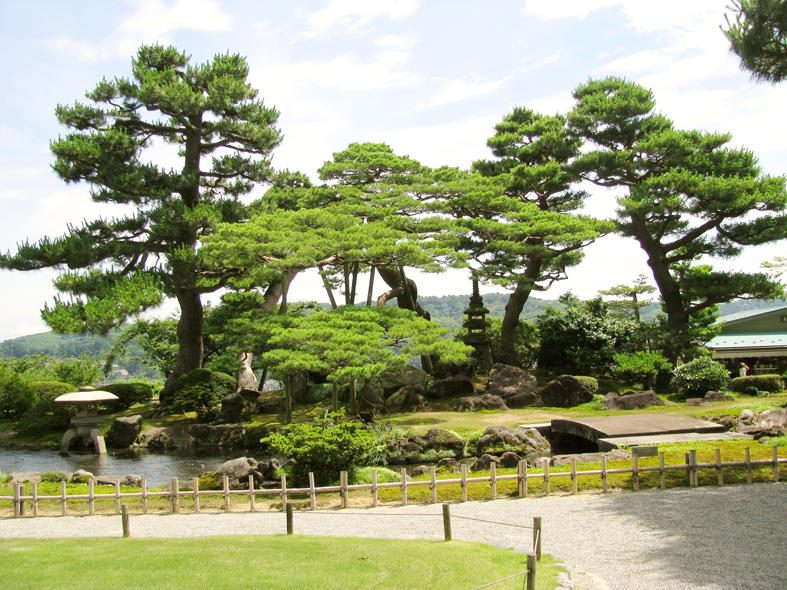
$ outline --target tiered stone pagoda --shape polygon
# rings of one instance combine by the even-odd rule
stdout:
[[[482,297],[479,292],[478,278],[473,278],[473,290],[468,307],[465,311],[466,319],[463,324],[467,332],[463,339],[465,343],[475,348],[478,352],[478,357],[480,360],[480,368],[484,371],[488,371],[491,369],[493,362],[491,351],[490,340],[487,330],[490,324],[486,317],[489,312],[484,306]]]

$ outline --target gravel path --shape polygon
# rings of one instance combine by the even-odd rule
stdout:
[[[462,518],[499,521],[520,525],[531,525],[533,516],[543,517],[543,549],[567,564],[578,589],[611,590],[754,590],[787,588],[787,482],[722,487],[570,496],[456,504],[451,505],[453,538],[484,542],[525,552],[530,546],[532,532],[528,529],[496,525]],[[295,513],[294,525],[296,534],[400,538],[442,538],[441,506],[411,506]],[[286,517],[281,513],[131,515],[131,529],[133,537],[163,537],[242,534],[284,534]],[[47,517],[0,520],[0,538],[37,537],[121,536],[119,516],[95,516],[91,517]]]

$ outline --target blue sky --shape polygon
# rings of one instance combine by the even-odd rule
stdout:
[[[52,173],[49,141],[65,131],[54,120],[55,105],[79,100],[103,77],[128,76],[131,56],[142,42],[171,43],[201,62],[220,52],[238,52],[249,59],[252,82],[266,102],[279,108],[284,144],[274,153],[273,166],[311,173],[335,152],[356,141],[380,141],[429,165],[469,166],[472,160],[488,156],[485,144],[494,124],[515,106],[527,106],[549,114],[570,108],[572,89],[589,78],[620,74],[655,91],[658,108],[682,127],[733,133],[733,143],[754,150],[766,174],[783,175],[787,152],[783,108],[787,101],[787,84],[773,86],[753,82],[730,53],[720,29],[729,0],[707,0],[644,2],[637,0],[335,0],[282,2],[245,0],[29,1],[0,0],[0,48],[3,90],[0,114],[0,251],[13,250],[20,241],[63,233],[67,226],[106,211],[91,202],[85,186],[64,184]],[[545,296],[554,297],[568,288],[583,297],[620,282],[629,282],[647,269],[636,244],[609,236],[589,247],[585,262]],[[46,330],[38,310],[54,296],[51,271],[28,273],[0,271],[0,288],[4,302],[0,316],[0,340]],[[465,273],[419,279],[420,293],[440,295],[469,291]],[[785,248],[784,241],[718,264],[723,267],[753,269]],[[614,193],[597,192],[590,209],[603,216],[614,210]],[[292,286],[302,298],[322,298],[317,282],[306,276]]]

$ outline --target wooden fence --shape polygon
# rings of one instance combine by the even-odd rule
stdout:
[[[658,465],[640,465],[637,453],[631,457],[631,466],[608,468],[606,455],[602,455],[600,469],[577,470],[575,460],[570,461],[569,471],[551,471],[548,458],[540,461],[541,471],[529,471],[533,466],[522,460],[518,465],[516,473],[498,475],[496,465],[492,462],[488,475],[470,476],[466,464],[461,464],[459,476],[448,479],[437,479],[436,469],[432,466],[428,479],[409,481],[405,469],[401,469],[401,481],[378,483],[376,469],[371,472],[371,484],[349,484],[347,472],[341,472],[339,485],[315,486],[313,474],[309,474],[309,487],[288,487],[286,477],[282,475],[279,486],[258,488],[250,475],[246,489],[231,489],[228,478],[224,476],[222,488],[218,490],[200,490],[198,478],[194,478],[190,489],[182,489],[178,479],[173,477],[167,490],[150,490],[143,479],[140,491],[121,491],[120,484],[116,482],[111,493],[97,493],[95,480],[89,480],[86,494],[67,494],[66,483],[61,481],[59,493],[55,495],[40,495],[37,482],[33,482],[31,492],[27,494],[27,484],[14,482],[12,496],[0,496],[0,504],[11,502],[14,516],[39,516],[39,502],[46,501],[59,504],[61,515],[68,515],[68,502],[86,501],[88,515],[96,514],[96,502],[111,503],[116,514],[120,514],[122,500],[139,499],[142,514],[147,514],[151,499],[162,498],[167,501],[169,513],[180,513],[182,499],[191,499],[191,511],[198,514],[201,510],[201,500],[210,497],[221,497],[221,510],[228,511],[241,505],[231,502],[231,496],[247,497],[249,512],[257,511],[256,501],[268,498],[278,502],[281,510],[285,509],[291,497],[308,498],[308,509],[317,510],[317,499],[320,494],[338,495],[341,508],[348,508],[350,493],[366,492],[370,494],[372,507],[379,505],[379,491],[390,489],[398,489],[401,505],[407,506],[410,489],[429,488],[429,502],[438,503],[438,487],[459,485],[459,501],[467,501],[469,484],[489,484],[489,499],[497,499],[499,482],[516,481],[518,497],[528,497],[530,481],[541,481],[543,495],[550,495],[552,482],[557,479],[570,478],[570,493],[577,494],[579,477],[601,476],[601,492],[609,491],[609,476],[619,474],[631,474],[631,489],[640,490],[640,478],[647,473],[658,473],[660,489],[666,488],[666,477],[669,472],[686,472],[689,487],[699,486],[699,470],[715,470],[717,485],[724,485],[724,470],[728,468],[744,468],[747,483],[753,483],[753,468],[768,467],[772,470],[772,481],[780,481],[780,465],[787,463],[787,457],[778,457],[778,448],[774,447],[771,459],[752,460],[747,447],[743,461],[722,461],[720,449],[715,449],[715,462],[698,463],[696,450],[687,452],[684,463],[667,465],[663,453],[658,453]]]

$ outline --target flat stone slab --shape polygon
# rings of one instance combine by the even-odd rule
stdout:
[[[676,433],[627,437],[622,437],[602,438],[598,439],[599,451],[605,451],[625,447],[629,447],[675,443],[701,441],[709,441],[743,439],[752,439],[752,436],[733,432],[703,433],[689,432],[691,433]]]
[[[602,438],[636,437],[654,435],[700,432],[708,433],[725,431],[725,426],[716,423],[678,414],[652,413],[654,414],[634,414],[622,416],[610,416],[579,418],[570,418],[552,419],[551,424],[553,433],[566,433],[581,437],[595,442]]]

